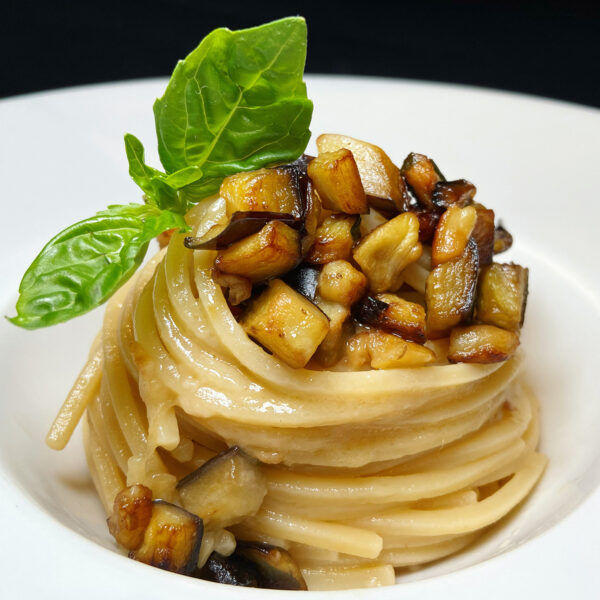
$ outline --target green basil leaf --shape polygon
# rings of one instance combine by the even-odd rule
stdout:
[[[185,169],[185,194],[188,199],[198,199],[217,191],[223,178],[236,172],[256,169],[270,164],[293,161],[302,153],[310,137],[309,125],[312,114],[312,102],[307,98],[303,75],[306,53],[306,23],[301,17],[291,17],[249,29],[237,31],[218,29],[209,34],[187,58],[177,64],[164,95],[154,103],[154,110],[160,159],[170,177]],[[201,175],[197,180],[188,170],[191,166],[198,168]]]
[[[149,241],[165,230],[175,228],[188,229],[182,215],[150,205],[131,204],[122,206],[114,205],[90,218],[70,226],[53,238],[43,249],[26,272],[20,284],[17,306],[17,316],[9,319],[13,324],[29,329],[44,327],[65,321],[85,313],[106,301],[135,271],[143,260]]]

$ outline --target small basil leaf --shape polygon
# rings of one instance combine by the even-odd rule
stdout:
[[[26,272],[20,284],[17,306],[17,316],[9,319],[13,324],[30,329],[44,327],[65,321],[85,313],[106,301],[134,272],[143,260],[149,241],[165,230],[175,228],[188,229],[182,215],[150,205],[131,204],[123,206],[114,205],[90,218],[70,226],[52,239],[43,249]]]
[[[186,198],[196,200],[215,192],[224,177],[237,172],[255,169],[274,163],[291,162],[302,153],[310,137],[309,125],[312,113],[312,102],[308,99],[302,78],[306,55],[306,23],[301,17],[291,17],[249,29],[237,31],[218,29],[209,34],[187,58],[177,64],[163,97],[155,101],[154,110],[160,158],[167,173],[172,174],[195,165],[202,173],[201,178],[188,182],[183,191]]]

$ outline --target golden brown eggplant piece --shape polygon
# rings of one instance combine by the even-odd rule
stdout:
[[[357,166],[351,151],[345,148],[330,152],[323,152],[308,165],[307,172],[313,183],[318,193],[324,208],[337,212],[349,214],[359,214],[368,212],[368,208],[366,196]]]
[[[327,316],[311,302],[277,278],[271,281],[267,289],[256,299],[240,321],[247,334],[255,339],[291,367],[298,368],[304,367],[329,331],[329,322]]]
[[[213,279],[218,285],[227,290],[227,300],[230,305],[236,306],[250,297],[252,292],[252,284],[250,280],[239,275],[229,274],[223,273],[213,268]]]
[[[477,218],[477,211],[471,206],[462,207],[455,205],[447,209],[442,215],[436,228],[432,244],[432,258],[431,262],[433,267],[437,266],[461,255],[464,251],[475,225]]]
[[[236,445],[219,454],[185,477],[176,485],[184,508],[203,518],[204,525],[212,530],[231,526],[256,513],[261,505],[267,490],[264,476],[259,463],[245,453]]]
[[[271,589],[302,590],[308,590],[301,572],[289,553],[283,548],[264,543],[239,540],[236,550],[236,554],[249,560],[254,564],[259,573],[260,579],[260,587]]]
[[[525,312],[528,290],[528,269],[515,264],[507,264],[493,263],[483,268],[480,275],[478,289],[476,309],[476,317],[478,321],[503,328],[514,332],[518,332],[523,323]]]
[[[298,232],[280,221],[271,221],[258,232],[239,241],[219,252],[215,262],[215,267],[219,272],[244,276],[254,283],[278,276],[292,269],[300,260],[300,238]]]
[[[321,134],[316,141],[319,152],[331,152],[345,148],[351,151],[357,166],[365,193],[371,206],[396,212],[402,212],[407,210],[409,199],[404,182],[400,176],[399,170],[386,153],[378,146],[347,136],[335,134]]]
[[[428,338],[435,339],[447,336],[452,328],[462,322],[471,318],[475,298],[478,270],[478,259],[477,246],[474,241],[470,240],[462,255],[438,266],[431,271],[426,282],[427,330]]]
[[[124,489],[115,497],[112,514],[107,520],[109,531],[120,545],[129,550],[134,550],[140,546],[144,538],[144,534],[152,514],[152,491],[143,485],[135,484]]]
[[[416,153],[410,153],[405,160],[401,168],[401,173],[409,187],[417,199],[426,210],[434,210],[438,208],[433,202],[432,197],[437,183],[445,179],[435,164],[433,160],[424,155]]]
[[[185,574],[191,573],[196,567],[203,534],[203,522],[199,517],[176,505],[160,500],[155,500],[152,504],[152,514],[144,535],[143,543],[137,548],[129,552],[129,557],[144,563],[169,571]]]
[[[356,302],[362,296],[366,290],[367,284],[367,279],[364,274],[355,268],[348,262],[344,260],[338,260],[325,264],[319,276],[318,285],[317,289],[321,297],[332,302],[336,302],[346,306],[350,306]]]
[[[344,305],[334,301],[328,301],[317,295],[314,301],[317,306],[326,314],[329,320],[329,330],[326,336],[317,349],[313,357],[322,367],[329,367],[335,364],[339,360],[341,351],[343,347],[344,330],[344,326],[350,314],[350,309]]]
[[[448,354],[448,361],[455,362],[479,363],[483,364],[501,362],[511,357],[519,346],[519,338],[515,333],[492,325],[474,325],[454,328],[451,333]]]
[[[378,227],[363,238],[353,252],[354,259],[368,279],[370,288],[373,292],[396,291],[402,284],[402,272],[405,267],[419,258],[422,252],[422,246],[418,240],[419,234],[419,222],[415,214],[411,212],[406,212],[395,217],[384,224]]]
[[[346,260],[350,258],[351,253],[354,242],[354,229],[358,221],[358,216],[339,214],[334,214],[326,218],[319,226],[316,232],[316,238],[305,259],[307,262],[315,264],[324,264],[336,260]]]
[[[299,218],[302,214],[302,209],[298,186],[297,175],[293,168],[288,167],[268,168],[247,172],[242,172],[226,177],[221,184],[220,195],[226,202],[228,215],[232,215],[237,212],[258,211],[293,214]]]
[[[471,183],[463,179],[452,181],[440,181],[436,183],[432,195],[432,201],[434,205],[442,209],[446,209],[452,206],[458,206],[462,208],[471,204],[476,193],[476,187]]]
[[[494,243],[493,250],[494,254],[498,254],[506,251],[511,248],[513,242],[513,238],[511,234],[500,224],[495,230],[494,235]]]
[[[318,193],[314,188],[310,179],[306,177],[305,209],[301,234],[301,253],[303,257],[307,255],[310,249],[315,242],[318,228],[321,222],[321,217],[323,209],[321,200]]]
[[[494,226],[495,215],[493,210],[487,209],[482,204],[474,204],[473,206],[477,212],[477,218],[473,229],[472,236],[478,247],[479,261],[480,267],[493,262],[495,231],[495,224]]]
[[[417,210],[415,213],[419,221],[419,241],[422,243],[431,243],[441,216],[441,212],[435,211]]]
[[[387,293],[367,297],[360,305],[355,313],[355,318],[365,324],[397,333],[403,338],[420,343],[426,342],[425,328],[426,324],[426,316],[424,308],[420,305],[403,299],[394,294]]]

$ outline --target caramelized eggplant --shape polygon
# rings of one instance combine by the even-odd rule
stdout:
[[[250,297],[252,292],[252,284],[250,280],[242,276],[238,275],[223,273],[214,268],[213,273],[213,280],[219,285],[227,290],[227,300],[230,305],[236,306]]]
[[[494,211],[476,203],[474,206],[477,212],[477,218],[471,235],[478,247],[479,259],[480,267],[493,262],[495,230],[494,224],[495,216]]]
[[[442,209],[446,209],[452,206],[458,206],[462,208],[471,204],[476,193],[476,187],[471,183],[464,179],[452,181],[440,181],[435,184],[431,198],[434,205]]]
[[[240,321],[247,334],[252,337],[291,367],[296,368],[304,367],[328,332],[329,324],[327,316],[311,302],[277,278],[271,281],[267,289],[256,299]]]
[[[426,340],[425,330],[426,322],[425,310],[421,305],[405,300],[394,294],[388,293],[368,297],[363,301],[355,312],[355,318],[362,323],[399,334],[403,338],[423,344]]]
[[[299,233],[280,221],[271,221],[258,232],[239,241],[227,248],[220,251],[215,261],[215,268],[224,273],[244,276],[254,283],[278,276],[292,269],[300,260],[300,242]]]
[[[350,311],[348,307],[335,301],[329,301],[324,299],[317,295],[315,299],[315,303],[327,316],[329,320],[329,329],[327,334],[317,349],[314,355],[314,359],[323,367],[329,367],[335,364],[339,359],[343,344],[344,325],[350,315]]]
[[[203,534],[203,522],[199,517],[176,505],[160,500],[155,500],[152,504],[152,514],[144,535],[142,544],[137,548],[129,552],[129,557],[144,563],[169,571],[185,574],[190,574],[196,567]]]
[[[109,531],[120,545],[129,550],[134,550],[140,546],[144,538],[144,534],[152,514],[152,491],[143,485],[135,484],[124,489],[115,497],[112,514],[107,520]]]
[[[415,214],[411,212],[406,212],[395,217],[391,220],[378,227],[363,238],[353,252],[354,259],[368,279],[370,288],[374,292],[394,291],[402,285],[402,271],[409,264],[417,260],[421,256],[422,248],[418,240],[419,230],[419,222]]]
[[[404,183],[397,168],[385,152],[378,146],[347,136],[335,134],[323,134],[318,137],[316,141],[319,152],[332,152],[344,148],[351,151],[358,168],[363,187],[370,205],[374,207],[395,212],[401,212],[406,211],[410,200]]]
[[[289,272],[282,278],[285,283],[308,299],[314,301],[320,275],[319,269],[311,265],[302,263],[297,267]]]
[[[264,543],[245,541],[240,540],[237,545],[236,554],[249,560],[254,564],[259,573],[261,587],[271,589],[300,590],[308,590],[301,572],[289,553],[283,548]]]
[[[422,243],[428,243],[432,241],[434,235],[441,216],[441,212],[435,211],[431,211],[417,210],[415,213],[419,221],[419,241]]]
[[[476,317],[478,321],[503,328],[517,333],[523,324],[528,291],[528,269],[515,264],[505,264],[493,263],[483,268],[479,278],[476,311]]]
[[[519,338],[515,333],[492,325],[473,325],[466,327],[457,327],[451,331],[448,353],[448,361],[455,362],[479,363],[483,364],[499,362],[506,360],[514,354],[519,344]]]
[[[434,234],[432,245],[432,257],[431,262],[433,267],[437,266],[461,255],[464,251],[475,225],[477,218],[477,211],[471,206],[462,207],[456,205],[450,207],[442,214]]]
[[[324,264],[332,261],[341,259],[345,260],[349,259],[354,241],[354,234],[353,229],[358,221],[358,216],[340,214],[334,214],[326,218],[319,226],[316,232],[316,238],[306,257],[307,262],[315,264]]]
[[[359,214],[368,212],[368,208],[366,196],[357,166],[351,151],[345,148],[330,152],[323,152],[309,164],[307,172],[313,183],[321,199],[323,207],[332,211],[350,214]]]
[[[405,160],[401,169],[401,173],[409,187],[421,205],[426,209],[430,211],[437,208],[433,201],[432,196],[437,183],[445,179],[435,164],[433,160],[424,155],[416,153],[410,153]]]
[[[364,274],[355,268],[348,262],[344,260],[338,260],[325,264],[319,276],[318,285],[318,291],[321,297],[332,302],[336,302],[346,306],[350,306],[356,302],[366,291],[367,283],[367,279]]]
[[[183,506],[203,519],[205,525],[213,529],[228,527],[256,513],[261,505],[267,490],[266,482],[259,463],[245,453],[237,446],[233,446],[208,461],[180,481],[177,486]]]
[[[494,243],[493,250],[494,254],[498,254],[506,251],[511,248],[513,242],[513,238],[511,234],[500,224],[495,230],[494,235]]]
[[[203,567],[195,572],[192,576],[205,580],[230,585],[246,587],[259,587],[259,581],[260,577],[257,569],[252,562],[240,555],[235,553],[227,557],[222,556],[214,551]]]
[[[321,222],[322,208],[321,200],[317,192],[314,188],[310,179],[306,176],[306,188],[303,196],[304,202],[304,214],[302,222],[301,235],[301,251],[302,257],[306,256],[315,242],[317,237],[317,231]]]
[[[478,271],[478,254],[476,242],[470,240],[461,256],[453,259],[434,268],[429,275],[426,282],[427,332],[428,338],[435,339],[447,336],[452,328],[462,322],[471,318],[474,305]]]

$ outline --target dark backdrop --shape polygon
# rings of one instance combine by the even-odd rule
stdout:
[[[600,106],[600,2],[582,2],[578,0],[548,0],[544,2],[499,0],[396,0],[391,7],[380,2],[340,3],[324,0],[320,2],[263,2],[228,0],[114,0],[94,1],[84,0],[36,2],[10,0],[1,20],[0,43],[3,60],[0,82],[0,97],[47,89],[96,82],[169,75],[177,59],[186,55],[208,31],[219,26],[242,28],[294,13],[306,16],[309,28],[308,72],[380,75],[464,83],[525,92]]]

